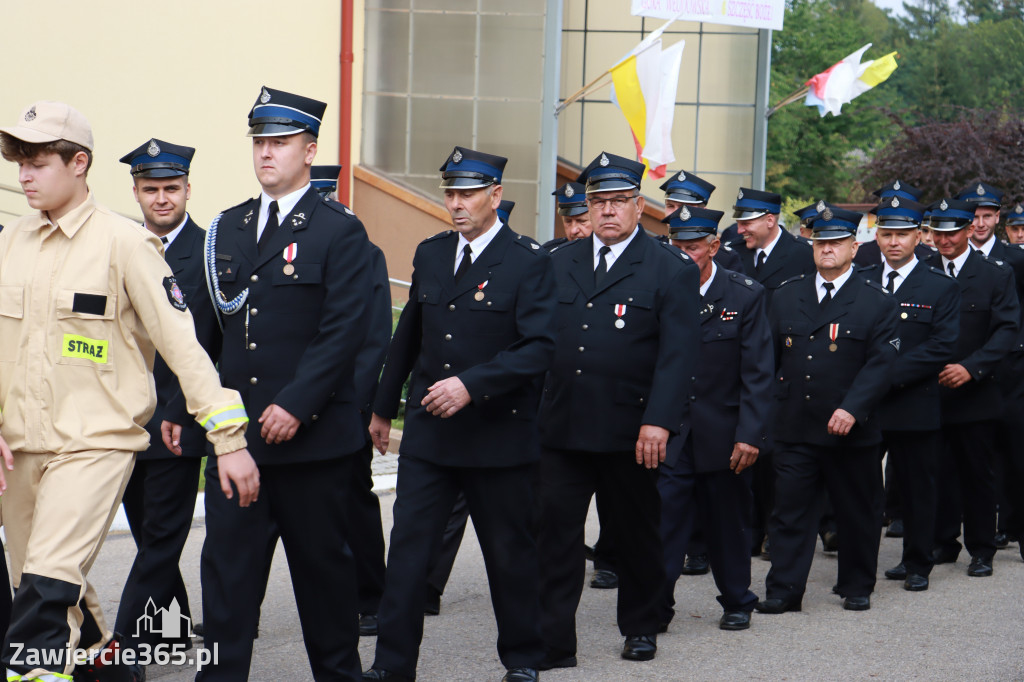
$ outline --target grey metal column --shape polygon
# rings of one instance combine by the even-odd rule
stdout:
[[[536,238],[543,243],[553,238],[554,226],[555,198],[550,194],[555,188],[557,175],[558,123],[555,109],[558,104],[560,82],[563,8],[563,0],[547,0],[545,22],[543,79],[543,91],[541,105],[540,151],[539,159]]]
[[[757,74],[755,100],[754,141],[752,178],[752,187],[764,190],[766,171],[767,133],[768,120],[766,116],[769,100],[772,32],[770,29],[759,29],[758,34],[757,67]]]

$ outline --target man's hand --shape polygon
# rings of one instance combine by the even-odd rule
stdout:
[[[258,467],[246,448],[218,456],[217,463],[221,489],[227,499],[233,499],[232,483],[237,487],[239,494],[239,506],[245,508],[257,500],[260,484]]]
[[[856,422],[855,417],[847,411],[840,409],[836,409],[829,421],[828,426],[828,434],[833,435],[844,436],[848,435],[850,431]]]
[[[759,455],[759,448],[740,442],[734,443],[734,448],[730,458],[730,469],[738,474],[755,463]]]
[[[371,421],[368,429],[372,440],[373,445],[381,455],[385,455],[388,449],[391,424],[391,420],[381,417],[375,413],[371,417]]]
[[[666,446],[669,436],[668,430],[658,426],[645,424],[641,426],[636,447],[636,462],[650,469],[658,468],[659,463],[664,461],[666,454]]]
[[[947,364],[939,375],[939,384],[948,388],[957,388],[970,381],[972,378],[968,370],[959,364]]]
[[[0,470],[0,494],[6,491],[7,487],[6,477],[4,472],[13,470],[14,466],[13,454],[5,440],[0,435],[0,455],[3,461],[3,466]]]
[[[461,380],[457,377],[450,377],[434,383],[429,389],[421,403],[432,415],[447,418],[454,415],[471,401],[471,397]]]
[[[177,456],[182,455],[182,450],[180,446],[180,441],[182,430],[182,426],[165,420],[161,424],[161,435],[163,443],[167,449]]]
[[[298,419],[282,408],[272,403],[264,411],[258,421],[261,425],[261,437],[269,444],[278,444],[289,440],[294,437],[301,423]]]

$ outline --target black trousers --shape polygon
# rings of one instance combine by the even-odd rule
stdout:
[[[903,519],[902,502],[901,492],[897,481],[891,456],[886,461],[884,473],[884,507],[883,512],[884,518],[890,521]],[[886,449],[883,445],[882,453],[885,454]]]
[[[168,608],[175,599],[182,615],[191,618],[188,595],[179,567],[179,561],[192,524],[201,463],[197,456],[172,459],[138,459],[125,490],[122,501],[131,532],[137,547],[137,553],[122,592],[114,629],[124,637],[123,647],[135,649],[141,642],[152,646],[162,643],[183,645],[191,649],[191,640],[186,632],[179,640],[167,640],[143,627],[137,634],[137,620],[146,613],[146,606],[150,598],[158,609]]]
[[[994,470],[997,489],[998,511],[997,530],[1008,535],[1013,539],[1024,536],[1024,500],[1020,500],[1024,492],[1024,398],[1012,397],[1006,399],[1003,404],[1003,415],[996,421],[995,442],[996,457]]]
[[[995,422],[991,420],[944,425],[942,429],[943,446],[937,483],[937,501],[935,547],[956,555],[962,547],[958,540],[963,526],[964,544],[971,556],[991,561],[995,553],[994,536],[996,532],[996,491],[993,471]]]
[[[602,533],[608,532],[616,551],[619,586],[617,596],[617,621],[621,633],[627,636],[656,634],[660,623],[660,602],[665,579],[664,562],[660,532],[660,500],[656,486],[657,470],[648,470],[636,463],[634,453],[598,453],[543,449],[541,463],[541,522],[540,529],[542,628],[549,655],[556,658],[574,655],[577,649],[575,618],[585,579],[584,528],[591,498],[596,493],[608,509],[608,525],[602,525]]]
[[[469,508],[464,495],[461,491],[456,497],[443,533],[442,539],[435,556],[429,567],[427,581],[431,592],[437,597],[443,594],[456,560],[464,535],[469,516]]]
[[[594,553],[595,557],[593,562],[595,570],[604,570],[616,572],[616,550],[610,534],[604,531],[605,526],[611,524],[606,504],[603,504],[601,495],[595,495],[595,502],[599,523],[599,535],[594,547]]]
[[[767,529],[774,506],[775,492],[775,469],[771,450],[763,450],[752,468],[753,474],[752,488],[754,497],[754,511],[751,541],[751,555],[759,555],[764,540],[767,536]]]
[[[758,597],[749,590],[751,581],[750,528],[753,510],[752,469],[748,469],[738,475],[729,470],[695,473],[684,457],[675,467],[661,466],[657,482],[662,507],[661,524],[667,578],[663,602],[662,623],[670,622],[674,613],[674,589],[687,554],[692,555],[692,529],[703,528],[712,572],[720,594],[717,599],[726,611],[752,611]]]
[[[313,679],[320,681],[361,680],[358,650],[358,623],[354,561],[345,533],[348,496],[338,492],[351,490],[350,480],[355,454],[329,461],[260,466],[260,493],[256,503],[240,509],[237,494],[229,501],[219,488],[216,457],[208,458],[206,497],[206,535],[201,558],[205,648],[217,647],[220,662],[201,671],[195,680],[205,682],[235,682],[248,679],[253,645],[259,621],[260,604],[267,583],[268,541],[277,529],[285,549],[302,632]]]
[[[827,447],[805,444],[777,442],[774,455],[776,474],[776,504],[769,526],[772,565],[766,579],[766,597],[795,601],[802,599],[813,558],[822,507],[822,492],[826,489],[831,497],[842,547],[838,557],[838,593],[844,597],[870,596],[875,584],[880,535],[878,526],[877,503],[881,497],[878,446],[854,447]]]
[[[891,469],[892,482],[900,492],[902,517],[904,528],[902,561],[910,574],[929,576],[933,565],[932,559],[936,506],[936,474],[941,446],[940,432],[936,431],[884,431],[883,436],[884,446],[888,451],[887,469]]]
[[[384,587],[385,573],[385,545],[382,526],[379,498],[373,491],[371,463],[373,454],[372,443],[368,441],[366,445],[354,458],[348,508],[349,542],[355,561],[356,578],[358,593],[358,613],[363,614],[377,614]]]
[[[414,678],[423,630],[423,611],[427,593],[427,575],[459,491],[464,494],[484,558],[498,630],[497,652],[505,667],[537,667],[544,653],[539,627],[538,565],[536,543],[530,527],[534,493],[532,481],[535,466],[475,468],[442,466],[403,454],[399,459],[398,479],[384,593],[378,614],[378,634],[374,667]]]

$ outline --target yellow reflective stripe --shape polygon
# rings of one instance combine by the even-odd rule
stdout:
[[[243,405],[234,405],[211,413],[203,420],[199,422],[206,430],[211,431],[228,425],[247,422],[249,421]]]
[[[95,363],[102,364],[107,364],[109,344],[108,340],[99,340],[71,334],[63,334],[62,356],[64,357],[88,359]]]

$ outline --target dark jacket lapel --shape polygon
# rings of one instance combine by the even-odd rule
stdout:
[[[653,240],[647,236],[643,229],[639,228],[637,233],[612,265],[599,286],[595,287],[594,292],[595,296],[632,274],[642,263],[647,249],[653,244]]]
[[[699,318],[702,325],[719,314],[722,307],[720,301],[724,297],[727,283],[723,274],[723,268],[719,267],[703,299]]]
[[[501,262],[513,238],[513,233],[507,225],[502,224],[497,233],[483,251],[473,262],[459,283],[454,282],[454,264],[455,254],[452,250],[452,267],[449,271],[450,275],[450,285],[446,287],[448,300],[454,299],[488,281],[491,268]]]
[[[276,232],[259,252],[255,262],[255,267],[258,268],[275,258],[283,259],[283,253],[285,248],[295,241],[295,233],[306,229],[312,214],[321,200],[316,188],[310,187],[297,203],[290,213],[283,219]]]

